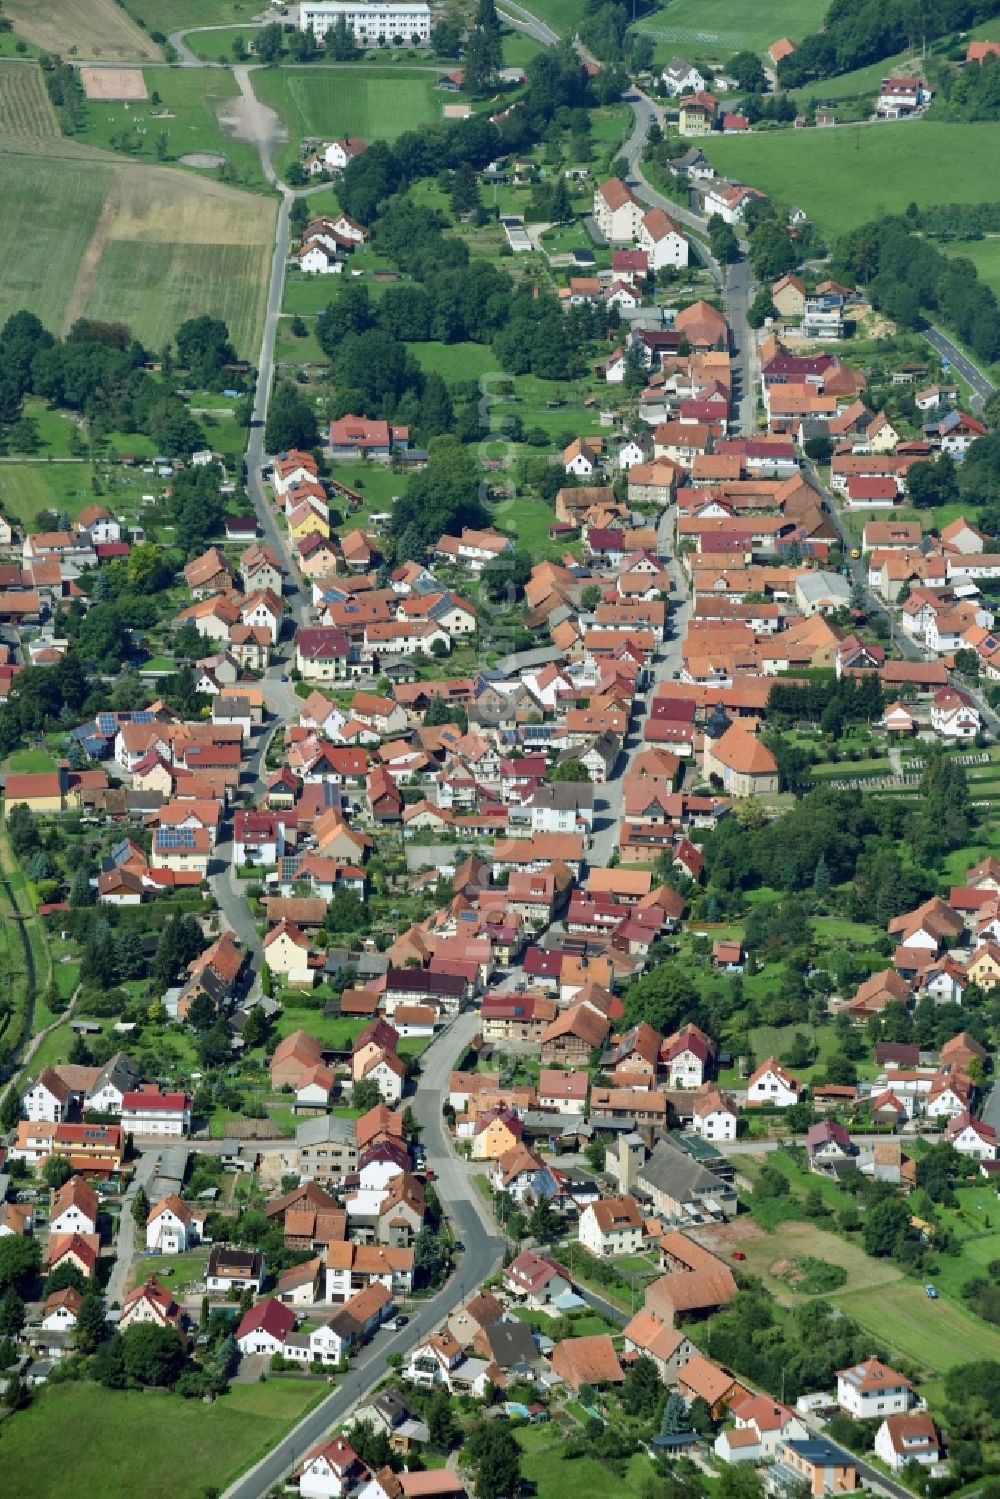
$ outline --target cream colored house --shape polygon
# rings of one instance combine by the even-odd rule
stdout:
[[[264,939],[264,954],[269,967],[273,973],[283,975],[291,986],[313,988],[316,972],[309,965],[310,944],[305,932],[284,918]]]

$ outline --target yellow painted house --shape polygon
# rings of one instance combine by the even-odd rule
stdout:
[[[298,987],[313,987],[315,972],[309,965],[309,940],[301,929],[283,918],[280,923],[269,932],[264,940],[264,952],[267,963],[272,972],[285,975],[289,984]]]
[[[314,532],[325,539],[329,539],[330,527],[328,518],[307,503],[304,503],[291,512],[288,518],[288,527],[291,537],[298,542]]]
[[[520,1133],[511,1128],[508,1115],[495,1115],[480,1127],[477,1123],[476,1132],[473,1136],[471,1155],[474,1160],[498,1160],[509,1150],[520,1143]]]
[[[707,135],[713,130],[717,109],[717,100],[710,94],[699,92],[681,99],[679,106],[679,133],[686,137],[695,137]]]
[[[992,990],[1000,980],[1000,947],[994,941],[987,941],[980,946],[966,964],[966,973],[970,981],[974,982],[983,990]]]
[[[68,776],[63,768],[49,772],[27,773],[11,773],[7,775],[4,788],[5,804],[5,816],[9,817],[12,808],[23,803],[33,812],[44,813],[58,813],[64,810]]]

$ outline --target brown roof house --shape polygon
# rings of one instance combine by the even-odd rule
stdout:
[[[595,1387],[611,1384],[621,1384],[625,1377],[610,1335],[604,1334],[563,1339],[554,1346],[551,1355],[551,1366],[578,1394],[583,1384]]]
[[[740,797],[765,793],[775,793],[780,790],[777,763],[771,751],[755,736],[737,724],[733,724],[716,740],[706,733],[703,768],[706,777],[717,780],[731,796]]]

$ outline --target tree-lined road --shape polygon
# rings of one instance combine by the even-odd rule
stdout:
[[[934,326],[925,324],[920,330],[924,338],[941,355],[969,386],[972,393],[971,405],[977,410],[981,410],[985,402],[994,393],[995,387],[964,352],[960,349],[944,334]]]

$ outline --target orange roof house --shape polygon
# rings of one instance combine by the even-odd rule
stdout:
[[[605,1334],[562,1339],[554,1347],[551,1354],[551,1366],[577,1393],[584,1384],[596,1387],[611,1384],[621,1384],[625,1377],[610,1335]]]

